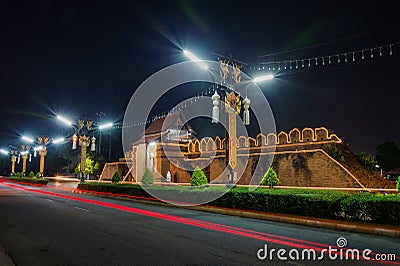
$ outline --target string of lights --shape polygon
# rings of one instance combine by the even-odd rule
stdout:
[[[119,125],[115,125],[115,128],[120,129],[127,128],[131,128],[139,126],[147,125],[153,122],[158,119],[166,117],[168,115],[172,114],[177,113],[188,107],[198,101],[200,97],[207,96],[211,97],[215,90],[223,90],[223,87],[215,84],[213,84],[191,98],[185,100],[180,103],[172,108],[172,109],[161,112],[159,114],[148,117],[148,119],[140,121],[136,121],[131,123],[126,123]]]
[[[261,71],[263,70],[274,71],[290,70],[315,66],[325,66],[335,64],[354,62],[368,59],[373,59],[379,56],[380,57],[387,55],[391,56],[395,54],[395,49],[400,48],[400,42],[392,43],[369,48],[338,53],[321,56],[309,57],[298,59],[279,61],[271,61],[249,64],[249,69]],[[113,126],[118,129],[129,128],[146,125],[147,125],[158,119],[166,117],[167,115],[179,112],[195,102],[202,96],[207,96],[211,97],[214,91],[223,91],[228,89],[223,86],[214,84],[191,98],[183,101],[176,106],[169,110],[166,110],[156,115],[150,116],[148,119],[131,123],[126,123]]]
[[[279,70],[277,71],[285,70],[296,69],[315,66],[324,66],[333,64],[348,63],[362,60],[366,60],[368,58],[372,59],[386,55],[392,56],[396,52],[394,51],[400,47],[400,42],[392,43],[363,49],[344,52],[326,55],[322,56],[308,57],[304,58],[280,61],[275,61],[259,62],[248,65],[250,70],[256,70],[260,71],[264,70],[273,71]]]

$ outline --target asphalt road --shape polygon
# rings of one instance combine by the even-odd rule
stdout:
[[[37,188],[23,186],[0,181],[0,245],[16,265],[268,265],[290,264],[295,265],[318,265],[322,262],[306,258],[302,261],[301,252],[305,249],[315,249],[318,257],[322,256],[321,248],[335,247],[345,255],[345,249],[337,248],[337,239],[342,236],[347,240],[347,248],[360,249],[360,254],[367,249],[373,250],[367,257],[374,259],[375,253],[396,254],[396,264],[400,266],[400,239],[330,230],[221,215],[185,209],[110,199],[72,193],[55,187]],[[336,252],[337,260],[330,260],[325,251],[323,263],[329,265],[349,265],[376,264],[368,261],[357,262],[340,258],[340,254]],[[268,253],[276,249],[271,258],[260,260],[256,253],[266,245]],[[291,249],[298,249],[300,260],[290,258]],[[277,249],[283,249],[287,252],[281,256],[287,260],[278,260]],[[259,254],[262,258],[265,253],[262,249]],[[292,251],[292,257],[296,257],[296,252]]]

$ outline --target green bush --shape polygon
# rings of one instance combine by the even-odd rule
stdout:
[[[400,221],[400,213],[398,210],[398,206],[400,206],[400,199],[399,195],[394,194],[388,195],[384,195],[369,193],[361,193],[352,195],[343,199],[340,203],[342,214],[347,220],[355,221],[370,222],[378,223],[387,224],[399,225]]]
[[[21,172],[15,172],[11,174],[11,177],[23,177],[23,173]]]
[[[115,171],[111,179],[111,182],[114,184],[116,184],[120,182],[121,180],[121,178],[118,171]]]
[[[109,193],[122,194],[145,197],[153,197],[146,190],[157,191],[157,196],[162,195],[161,199],[172,200],[176,199],[176,196],[179,192],[179,197],[186,202],[194,202],[199,199],[205,198],[204,194],[215,194],[217,199],[207,204],[214,206],[266,212],[282,213],[313,217],[347,220],[351,221],[368,222],[397,225],[400,224],[400,212],[397,210],[400,203],[400,194],[383,195],[370,193],[360,193],[352,194],[348,192],[302,189],[272,189],[259,188],[253,191],[249,191],[248,187],[237,187],[229,190],[220,198],[216,196],[221,195],[221,190],[226,191],[226,187],[205,187],[201,189],[197,189],[192,187],[172,186],[154,186],[144,189],[138,185],[128,184],[119,184],[119,185],[99,183],[95,182],[89,183],[78,184],[79,189],[99,191]]]
[[[190,185],[193,186],[202,186],[207,184],[208,182],[207,178],[202,170],[197,166],[196,167],[190,179]]]
[[[152,185],[154,183],[154,179],[153,174],[147,167],[146,169],[143,176],[141,180],[142,184],[147,185]]]
[[[28,175],[29,178],[34,178],[35,176],[34,172],[32,171],[30,171]]]
[[[41,173],[39,172],[36,173],[36,178],[40,178],[41,177]]]
[[[8,180],[19,182],[28,183],[43,185],[47,185],[48,181],[48,179],[38,179],[26,177],[9,177]]]
[[[400,176],[398,176],[396,183],[396,187],[397,191],[400,191]]]
[[[261,184],[265,186],[269,186],[271,188],[280,184],[281,183],[279,179],[278,178],[277,173],[271,168],[273,167],[269,167],[269,168],[266,173],[265,173],[261,182]]]

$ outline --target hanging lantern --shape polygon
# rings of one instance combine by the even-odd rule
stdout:
[[[78,138],[75,134],[72,138],[72,148],[74,151],[77,147],[77,144]]]
[[[95,143],[96,139],[94,136],[91,138],[91,150],[93,153],[96,149]]]
[[[34,150],[34,157],[36,157],[37,156],[37,152],[35,148]]]
[[[20,154],[18,154],[17,164],[21,163],[20,162]]]
[[[29,153],[29,162],[31,162],[32,156],[33,155]]]
[[[219,105],[220,97],[217,93],[216,90],[213,96],[212,95],[213,106],[212,119],[212,123],[218,123],[219,121]]]
[[[250,118],[249,109],[250,103],[250,99],[247,98],[247,95],[246,97],[243,101],[244,109],[243,115],[243,119],[244,125],[249,125],[250,123]]]

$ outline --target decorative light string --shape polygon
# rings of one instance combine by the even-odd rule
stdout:
[[[323,66],[330,65],[334,63],[338,64],[343,63],[354,62],[358,60],[364,60],[368,57],[372,59],[386,55],[394,55],[394,50],[400,47],[400,42],[396,42],[394,43],[388,44],[370,48],[322,56],[310,57],[298,59],[281,61],[265,62],[261,62],[249,65],[250,69],[262,71],[261,70],[277,71],[296,69],[317,66]],[[158,119],[166,117],[167,115],[179,112],[195,102],[202,96],[207,96],[211,97],[215,91],[219,92],[232,90],[232,88],[228,88],[221,84],[221,85],[214,84],[191,98],[183,101],[171,109],[152,116],[145,120],[122,124],[113,126],[118,129],[127,128],[131,128],[139,126],[146,126]]]
[[[298,59],[281,61],[261,62],[250,64],[250,69],[262,71],[262,70],[275,71],[287,70],[296,69],[314,66],[321,66],[330,65],[334,63],[338,64],[343,63],[354,62],[358,60],[364,60],[368,57],[373,60],[376,57],[381,57],[385,55],[390,55],[390,56],[394,54],[394,50],[400,47],[400,42],[394,42],[396,43],[387,44],[375,47],[358,50],[339,53],[322,56],[310,57]]]
[[[163,118],[171,114],[177,113],[193,104],[198,101],[200,97],[207,96],[211,97],[215,91],[224,91],[227,89],[223,86],[214,84],[210,86],[196,95],[189,99],[187,99],[175,106],[171,109],[152,116],[145,120],[140,121],[136,121],[132,123],[127,123],[113,126],[117,129],[127,128],[131,128],[139,126],[145,126],[155,121],[156,120]]]

